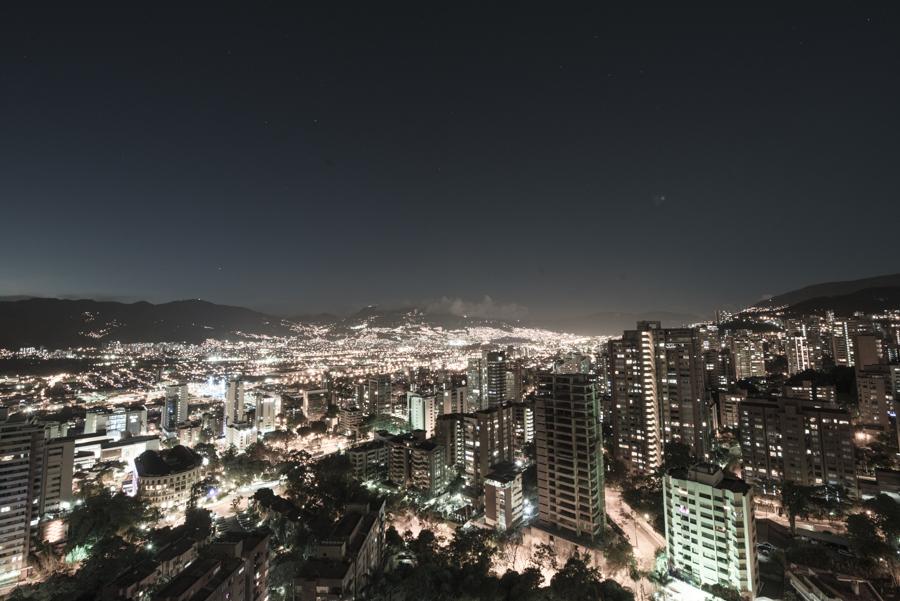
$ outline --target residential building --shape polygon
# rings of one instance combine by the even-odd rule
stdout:
[[[745,599],[754,599],[759,588],[759,574],[756,550],[756,526],[754,517],[752,487],[744,481],[722,471],[716,464],[700,464],[688,469],[674,470],[663,478],[665,524],[668,560],[677,577],[698,586],[719,584],[738,590]]]
[[[383,503],[380,508],[372,510],[366,505],[351,505],[329,534],[320,541],[310,559],[301,566],[299,575],[294,582],[297,601],[341,601],[361,598],[363,591],[382,566],[382,557],[385,517],[385,509]]]
[[[564,532],[579,539],[597,540],[603,533],[605,520],[603,476],[603,450],[599,400],[593,376],[586,374],[568,374],[546,373],[540,375],[534,414],[538,488],[539,518],[543,527]]]
[[[230,380],[227,385],[224,406],[223,421],[222,426],[224,435],[228,426],[237,423],[241,423],[245,421],[245,388],[243,379]]]
[[[347,450],[348,457],[351,463],[353,476],[357,481],[365,481],[369,480],[382,481],[387,479],[390,456],[390,448],[387,442],[380,440],[374,440],[352,447]]]
[[[485,523],[489,526],[501,531],[507,530],[516,526],[522,521],[524,514],[524,501],[522,483],[522,473],[510,464],[499,464],[486,477],[484,483],[484,501]]]
[[[786,339],[785,345],[788,367],[788,374],[792,375],[801,372],[811,369],[812,365],[810,357],[810,351],[808,341],[805,336],[791,336]]]

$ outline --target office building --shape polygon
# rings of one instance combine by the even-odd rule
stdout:
[[[700,464],[688,469],[674,470],[664,477],[663,484],[666,539],[668,560],[677,577],[696,586],[720,584],[738,590],[744,598],[754,599],[759,588],[759,574],[756,550],[756,528],[753,510],[752,487],[742,480],[723,473],[718,466],[711,464]]]
[[[603,450],[599,400],[592,376],[585,374],[567,374],[547,373],[540,375],[534,413],[538,490],[539,518],[542,526],[551,530],[564,532],[573,537],[595,541],[602,535],[605,522],[603,475]]]

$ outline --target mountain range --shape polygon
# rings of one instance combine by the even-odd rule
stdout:
[[[615,335],[643,320],[655,320],[672,327],[702,321],[700,316],[684,313],[662,312],[631,313],[625,312],[597,312],[589,315],[539,320],[508,320],[479,318],[412,307],[396,308],[366,307],[348,316],[322,314],[279,317],[240,307],[222,305],[200,300],[184,300],[158,304],[26,297],[0,298],[0,348],[44,347],[53,349],[96,345],[115,340],[125,343],[142,342],[175,342],[198,343],[208,339],[247,339],[255,337],[301,335],[313,328],[327,328],[328,334],[335,337],[351,335],[367,328],[398,329],[419,325],[448,330],[482,326],[506,330],[521,326],[585,335]],[[784,307],[787,314],[820,313],[829,309],[842,316],[857,311],[872,312],[900,307],[900,273],[859,280],[819,284],[780,294],[756,305],[757,310]]]

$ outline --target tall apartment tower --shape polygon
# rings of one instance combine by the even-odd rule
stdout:
[[[390,374],[380,374],[368,378],[357,387],[357,401],[359,406],[365,409],[366,412],[371,415],[390,415],[393,409],[392,404],[392,396],[393,392],[392,383],[392,379]]]
[[[482,380],[483,391],[482,396],[482,409],[492,408],[501,404],[507,400],[507,379],[508,361],[506,351],[489,351],[484,354],[483,360],[484,372]]]
[[[483,361],[481,357],[470,357],[468,361],[466,375],[467,399],[467,411],[471,412],[482,408],[482,400]]]
[[[71,439],[49,439],[46,427],[32,419],[19,419],[15,416],[0,422],[0,477],[4,485],[0,488],[0,592],[8,592],[27,572],[30,547],[38,534],[39,522],[43,517],[56,514],[72,502],[72,481],[74,445]]]
[[[678,442],[688,445],[696,457],[705,457],[710,450],[711,418],[706,400],[702,346],[698,330],[690,328],[662,329],[658,330],[656,355],[657,361],[656,373],[659,380],[657,387],[660,405],[661,427],[663,443]]]
[[[495,465],[514,461],[517,448],[516,411],[513,405],[504,405],[471,413],[442,415],[436,421],[440,440],[445,448],[444,456],[448,464],[461,473],[469,484],[476,485],[482,484],[486,476]]]
[[[844,487],[851,496],[856,496],[857,488],[855,454],[853,442],[854,433],[849,414],[845,410],[801,399],[781,398],[777,399],[749,399],[740,403],[740,425],[743,474],[748,481],[760,484],[771,482],[791,482],[807,486],[830,485]]]
[[[412,430],[421,430],[425,432],[425,437],[430,438],[434,435],[438,413],[438,404],[436,398],[432,395],[424,396],[410,392],[407,395],[407,412],[409,425]]]
[[[540,375],[534,414],[538,488],[539,521],[547,527],[581,538],[595,540],[602,536],[605,522],[603,452],[600,402],[593,376],[586,374],[545,373]]]
[[[659,332],[659,322],[640,322],[637,329],[625,331],[621,339],[609,341],[609,351],[614,455],[633,471],[649,473],[661,466],[662,454],[662,434],[660,424],[657,366],[655,354],[656,343]]]
[[[168,431],[172,431],[176,430],[177,426],[186,422],[188,417],[188,406],[189,398],[187,384],[165,386],[165,398],[161,422],[161,426]]]
[[[810,350],[808,341],[805,336],[792,336],[786,339],[786,349],[788,368],[788,373],[792,375],[798,373],[811,369],[812,365],[810,355]]]
[[[234,424],[243,422],[245,417],[245,412],[244,408],[245,396],[244,384],[243,380],[237,379],[228,382],[225,398],[224,408],[223,433],[226,432],[228,427]]]
[[[674,470],[663,479],[666,540],[669,562],[682,578],[697,586],[723,584],[739,591],[744,598],[754,599],[759,586],[756,547],[756,528],[753,510],[752,487],[744,481],[724,473],[716,464],[700,464],[688,469]]]
[[[733,338],[731,345],[734,361],[735,378],[739,380],[766,376],[764,347],[761,339],[751,333],[741,334]]]

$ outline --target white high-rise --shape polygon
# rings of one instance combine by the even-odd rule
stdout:
[[[663,482],[666,538],[669,563],[679,578],[697,586],[719,584],[738,590],[744,598],[755,599],[759,585],[756,546],[756,528],[753,511],[752,487],[743,480],[725,474],[716,464],[700,464],[688,469],[674,470],[664,477]]]
[[[438,406],[435,396],[429,396],[425,397],[412,393],[407,393],[408,418],[411,429],[425,431],[426,438],[430,438],[434,435],[437,415],[438,415]]]

